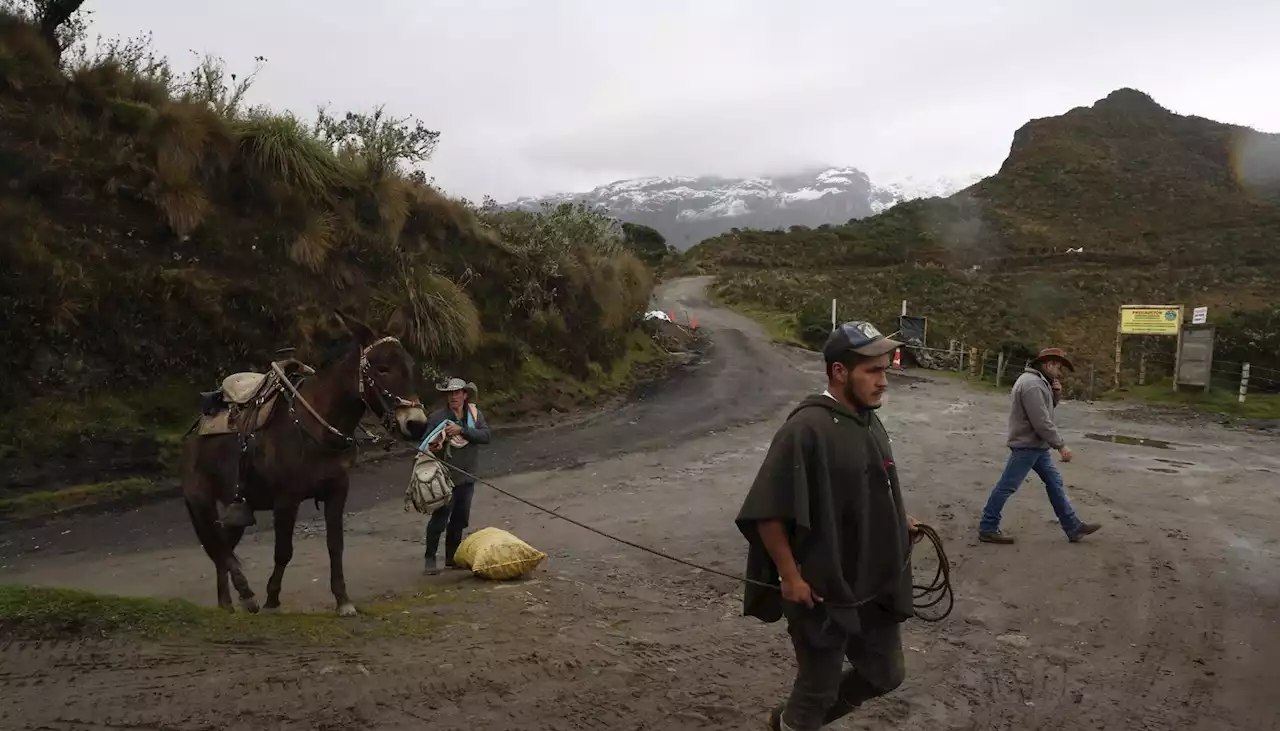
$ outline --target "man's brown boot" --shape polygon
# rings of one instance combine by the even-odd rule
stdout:
[[[1003,533],[999,530],[988,532],[979,532],[978,538],[980,542],[1006,545],[1015,543],[1014,538]]]
[[[1084,537],[1096,532],[1101,528],[1101,524],[1085,523],[1082,522],[1073,533],[1069,534],[1068,538],[1071,543],[1078,542]]]

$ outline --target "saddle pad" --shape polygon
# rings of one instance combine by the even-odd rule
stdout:
[[[230,375],[223,380],[221,390],[227,403],[245,404],[252,400],[261,389],[267,377],[266,373],[244,372]]]
[[[268,422],[279,396],[273,396],[255,411],[234,406],[229,409],[224,409],[213,415],[206,415],[201,417],[197,429],[197,434],[201,436],[208,436],[241,433],[252,433],[262,428]],[[244,425],[244,419],[251,414],[255,417],[251,425]]]

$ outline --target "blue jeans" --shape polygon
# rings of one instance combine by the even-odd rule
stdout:
[[[1013,448],[1003,473],[990,495],[982,514],[979,530],[984,533],[998,531],[1003,507],[1009,498],[1015,493],[1033,469],[1044,483],[1049,500],[1064,531],[1070,536],[1079,528],[1081,522],[1076,516],[1066,495],[1062,477],[1053,462],[1049,449]]]

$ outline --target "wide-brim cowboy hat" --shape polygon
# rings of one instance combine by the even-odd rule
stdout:
[[[446,393],[465,390],[472,401],[478,399],[478,387],[472,382],[468,382],[456,377],[451,378],[436,386],[437,391]]]
[[[1074,372],[1074,367],[1071,361],[1063,350],[1059,348],[1045,348],[1031,361],[1031,365],[1035,365],[1044,361],[1051,359],[1056,359],[1062,362],[1068,370]]]

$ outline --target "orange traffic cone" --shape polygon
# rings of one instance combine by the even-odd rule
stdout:
[[[896,349],[894,352],[892,364],[892,368],[899,370],[902,370],[901,355],[900,349]]]
[[[696,330],[697,328],[696,317],[691,316],[690,319],[691,325],[691,329]]]

